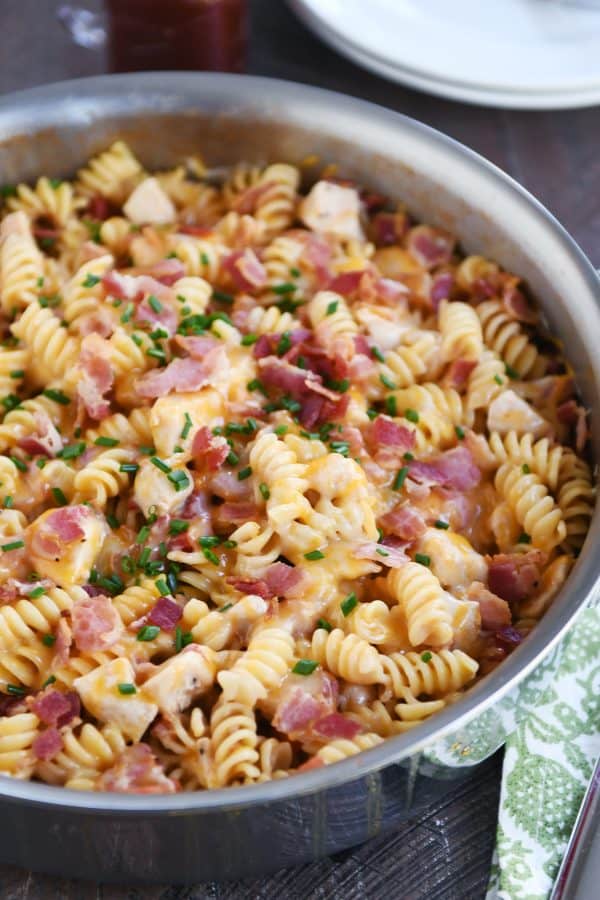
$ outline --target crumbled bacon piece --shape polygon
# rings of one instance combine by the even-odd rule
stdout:
[[[313,732],[320,737],[328,738],[328,740],[345,739],[351,740],[364,730],[359,723],[337,712],[328,715],[317,720],[312,727]]]
[[[429,461],[414,461],[408,464],[410,477],[417,481],[423,481],[433,484],[439,484],[461,491],[466,491],[478,485],[481,479],[481,472],[476,465],[470,452],[467,447],[456,447]]]
[[[191,452],[195,462],[200,465],[204,464],[209,471],[217,471],[224,462],[230,452],[230,448],[225,438],[213,435],[211,430],[207,426],[202,426],[197,432],[192,443],[192,448]]]
[[[481,617],[481,627],[486,630],[490,630],[495,631],[511,624],[512,620],[512,616],[510,608],[507,601],[486,588],[481,582],[473,582],[470,587],[467,595],[468,599],[478,603]]]
[[[164,596],[159,598],[155,605],[148,615],[148,620],[151,624],[159,626],[163,630],[170,631],[174,629],[177,623],[181,619],[182,613],[182,609],[175,601]]]
[[[263,264],[252,249],[248,248],[242,250],[236,250],[225,257],[222,263],[222,269],[230,278],[235,288],[240,291],[252,292],[263,288],[267,282],[267,273]]]
[[[109,597],[100,594],[99,596],[79,601],[73,606],[72,617],[73,638],[78,649],[83,652],[104,650],[112,646],[120,637],[122,630],[122,623],[117,611],[113,606]]]
[[[450,261],[456,240],[445,231],[426,225],[420,225],[411,229],[408,233],[406,242],[409,252],[423,267],[430,269]]]
[[[32,744],[32,751],[37,760],[47,761],[51,759],[59,753],[63,746],[63,741],[62,737],[56,728],[49,728],[36,735]]]
[[[488,571],[488,585],[491,591],[511,604],[524,600],[531,596],[539,583],[540,577],[540,566],[544,563],[545,555],[539,551],[535,550],[524,554],[498,554],[492,557]]]
[[[174,359],[164,368],[151,371],[137,379],[136,385],[139,395],[146,398],[155,398],[165,396],[172,392],[185,392],[198,390],[202,387],[210,384],[218,370],[226,350],[221,347],[216,347],[207,354],[203,360],[187,357]]]
[[[393,534],[404,541],[411,542],[415,540],[425,532],[427,527],[425,520],[420,512],[416,509],[405,503],[400,503],[379,519],[379,524],[385,531]]]
[[[63,692],[49,687],[28,700],[31,709],[44,724],[60,728],[69,724],[72,720],[80,715],[81,704],[78,694],[73,691]]]
[[[157,761],[149,746],[142,742],[126,748],[117,759],[114,765],[103,773],[98,780],[98,789],[126,793],[155,794],[176,792],[179,788],[178,784],[166,775],[162,767]]]

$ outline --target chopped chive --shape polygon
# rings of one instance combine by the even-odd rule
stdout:
[[[151,530],[148,525],[144,525],[139,531],[136,537],[136,544],[144,544],[149,536]]]
[[[294,283],[288,282],[284,282],[272,287],[272,292],[278,295],[283,295],[291,293],[295,291],[297,287]]]
[[[343,615],[346,617],[355,609],[358,604],[358,600],[355,593],[353,591],[341,602],[340,607]]]
[[[101,282],[101,278],[90,273],[88,273],[85,279],[82,283],[82,286],[86,288],[91,288],[95,286]]]
[[[50,634],[46,634],[42,636],[42,642],[45,646],[52,647],[56,641],[56,637]]]
[[[430,651],[426,651],[421,654],[421,660],[425,663],[426,663],[430,662],[433,656],[433,655]]]
[[[420,553],[415,553],[415,561],[420,564],[424,566],[430,566],[431,560],[430,556],[426,554]]]
[[[218,301],[222,303],[229,304],[233,304],[234,300],[233,296],[227,293],[223,292],[219,290],[213,290],[213,298]]]
[[[203,536],[198,539],[198,542],[201,547],[213,547],[218,546],[221,542],[219,537],[214,535],[209,535],[207,536]]]
[[[207,253],[201,250],[200,255],[200,259],[201,263],[205,266],[208,266],[210,263],[210,259]]]
[[[515,369],[507,363],[505,363],[505,372],[508,377],[513,380],[518,380],[520,376],[517,370]]]
[[[237,547],[237,541],[229,539],[225,540],[224,540],[222,545],[224,548],[231,549]]]
[[[67,445],[55,455],[65,460],[74,459],[80,456],[85,452],[86,448],[85,442],[78,442],[78,443]]]
[[[504,383],[501,377],[497,374],[495,375],[494,376],[494,380],[498,385],[502,385]]]
[[[69,503],[65,495],[61,489],[57,487],[53,487],[51,491],[56,502],[60,506],[65,506]]]
[[[62,184],[62,179],[56,178],[50,178],[49,180],[50,186],[51,186],[53,190],[57,190]]]
[[[49,399],[62,405],[68,405],[71,401],[69,397],[61,391],[59,390],[47,388],[43,391],[43,395]]]
[[[381,350],[376,346],[371,346],[370,348],[372,356],[383,364],[385,362],[385,358]]]
[[[176,652],[179,652],[194,640],[191,632],[182,632],[182,629],[177,625],[175,632],[175,646]]]
[[[270,497],[270,491],[266,483],[262,482],[259,486],[259,490],[264,500],[267,501]]]
[[[17,540],[1,545],[0,544],[0,549],[3,551],[8,552],[19,549],[24,548],[25,544],[23,540]]]
[[[528,464],[524,463],[521,468],[523,474],[530,474],[531,470]]]
[[[409,466],[403,466],[398,472],[395,477],[392,486],[393,490],[400,490],[402,487],[409,473]]]
[[[250,346],[258,341],[258,335],[252,333],[248,333],[250,334],[243,335],[241,339],[241,346]]]
[[[289,430],[289,426],[285,425],[279,425],[274,429],[274,433],[279,436],[283,435]]]
[[[36,599],[42,596],[45,592],[45,588],[40,586],[35,588],[28,593],[28,597],[32,599]]]
[[[413,453],[406,451],[403,455],[403,459],[407,461],[413,461],[415,457]]]
[[[24,696],[26,693],[26,689],[19,685],[14,685],[7,682],[6,687],[6,692],[15,696]]]
[[[19,471],[23,472],[27,472],[27,464],[19,458],[13,456],[9,456],[9,458]]]
[[[232,608],[233,608],[233,603],[230,602],[219,608],[218,612],[222,613],[226,612]]]
[[[372,421],[378,416],[378,411],[372,408],[367,409],[367,416],[371,422]]]
[[[155,358],[162,360],[166,359],[166,355],[164,350],[160,348],[156,347],[151,347],[146,350],[146,355]]]
[[[333,314],[337,311],[339,303],[340,302],[336,300],[329,303],[326,310],[326,316],[329,316]]]
[[[434,524],[435,528],[442,530],[447,530],[450,526],[448,522],[441,519],[437,519]]]
[[[388,557],[390,555],[388,551],[381,547],[377,547],[375,552],[379,555],[384,557]]]
[[[396,390],[396,384],[386,375],[381,372],[379,377],[382,384],[390,390]]]
[[[22,369],[18,369],[16,370],[12,370],[9,374],[11,378],[16,379],[24,377],[25,373],[26,372]]]
[[[320,560],[325,558],[325,554],[319,550],[315,550],[304,554],[304,558],[310,561]]]
[[[151,553],[151,548],[147,547],[142,550],[140,554],[138,562],[138,568],[145,568],[148,563],[150,559]]]
[[[119,528],[120,524],[118,520],[114,514],[106,514],[105,518],[111,529],[115,530]]]
[[[13,507],[14,500],[12,496],[11,495],[7,495],[4,499],[4,503],[3,504],[4,508],[9,509]]]
[[[336,440],[330,442],[329,446],[333,453],[334,452],[339,453],[344,456],[348,458],[349,452],[349,441],[334,441]]]
[[[121,695],[131,695],[136,694],[137,690],[134,684],[130,683],[118,683],[118,690]]]
[[[137,463],[122,463],[119,467],[119,471],[126,473],[135,473],[138,471],[139,467]]]
[[[151,463],[162,472],[167,474],[171,472],[171,468],[165,463],[157,457],[153,456],[150,460]]]
[[[203,548],[203,554],[208,561],[217,566],[221,563],[217,555],[211,549],[207,548]]]
[[[184,414],[184,426],[182,430],[180,435],[181,439],[185,440],[188,436],[193,424],[192,420],[187,410]]]
[[[341,380],[331,380],[329,378],[326,382],[326,386],[331,389],[340,393],[345,393],[349,389],[350,385],[350,380],[346,378]]]
[[[299,659],[296,663],[292,669],[293,673],[305,676],[312,674],[318,666],[318,662],[312,660],[304,659]]]
[[[135,307],[133,303],[129,302],[126,306],[124,311],[120,318],[121,323],[125,324],[130,321],[135,311]]]
[[[460,426],[455,426],[455,431],[456,435],[459,440],[463,440],[465,436],[465,432],[463,428]]]
[[[160,578],[156,580],[155,584],[161,596],[167,596],[170,592],[169,588],[164,578]]]
[[[109,447],[114,447],[120,444],[120,440],[115,438],[101,436],[94,440],[94,444],[98,446]]]
[[[252,475],[252,469],[249,465],[238,472],[237,476],[239,481],[245,480]]]
[[[291,342],[290,335],[289,331],[285,331],[281,336],[276,347],[277,356],[283,356],[291,347]]]
[[[167,477],[170,482],[175,486],[176,492],[184,489],[190,484],[189,479],[185,471],[180,470],[170,471]]]
[[[157,637],[160,632],[160,627],[151,625],[145,625],[141,627],[136,636],[136,640],[142,642],[147,642],[152,640]]]
[[[56,677],[52,675],[50,675],[43,683],[41,687],[43,689],[48,686],[56,682]]]
[[[251,381],[247,383],[247,389],[250,391],[258,391],[267,397],[267,393],[265,387],[261,381],[257,378],[256,378],[251,380]]]
[[[180,519],[172,519],[169,524],[168,531],[169,535],[178,535],[187,531],[190,523],[188,521]]]
[[[234,466],[239,463],[239,456],[235,451],[231,450],[226,457],[226,461],[229,465]]]
[[[11,411],[12,410],[20,407],[21,401],[17,395],[13,394],[9,394],[0,401],[7,411]]]
[[[332,625],[326,620],[320,617],[317,621],[317,628],[325,630],[328,632],[332,632]]]
[[[158,315],[164,309],[162,304],[155,295],[151,294],[148,298],[148,304],[153,311]]]
[[[528,544],[531,543],[531,536],[526,533],[522,532],[518,539],[518,543]]]
[[[141,454],[149,456],[153,455],[156,452],[154,447],[153,446],[141,445],[138,449]]]
[[[404,413],[404,417],[409,421],[413,423],[418,423],[420,418],[419,413],[415,410],[411,408],[407,408]]]
[[[389,395],[385,401],[386,412],[392,417],[397,416],[397,398],[393,395]]]

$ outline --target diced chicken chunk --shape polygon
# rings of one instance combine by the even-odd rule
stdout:
[[[102,547],[105,538],[109,530],[103,518],[88,506],[82,504],[44,511],[27,529],[25,535],[26,544],[32,565],[36,572],[60,585],[67,584],[81,584],[87,581],[91,569]]]
[[[31,236],[31,231],[30,222],[26,214],[21,210],[10,214],[5,217],[0,225],[0,242],[4,241],[9,235],[15,234],[21,236]]]
[[[204,426],[211,428],[224,424],[224,402],[220,393],[210,387],[197,392],[193,392],[173,394],[158,398],[151,409],[150,422],[154,443],[158,454],[163,457],[170,457],[177,446],[183,449],[184,453],[179,459],[189,458],[194,438],[200,428]],[[187,428],[186,412],[192,424]]]
[[[430,557],[430,567],[444,588],[451,589],[461,587],[467,587],[474,581],[485,581],[487,576],[487,564],[483,556],[478,553],[464,536],[446,531],[429,527],[419,540],[418,545],[418,551]]]
[[[75,680],[73,685],[86,709],[102,722],[110,723],[117,726],[125,736],[135,742],[140,740],[146,730],[158,713],[158,706],[147,698],[143,689],[127,692],[135,681],[135,674],[130,661],[122,656],[96,668],[87,674]]]
[[[134,483],[134,499],[146,517],[150,514],[150,508],[154,506],[158,515],[167,514],[172,514],[181,508],[193,490],[193,482],[190,474],[186,468],[182,466],[170,467],[172,471],[168,473],[155,466],[149,459],[142,459]]]
[[[149,177],[143,181],[136,187],[123,207],[124,212],[128,219],[137,224],[168,224],[174,222],[176,215],[175,207],[155,177]]]
[[[534,438],[541,437],[549,431],[549,423],[541,416],[524,400],[517,395],[514,391],[509,389],[500,394],[489,406],[487,424],[488,430],[505,434],[512,430],[520,434],[531,433]]]
[[[352,239],[363,240],[364,236],[360,222],[360,199],[356,189],[339,185],[326,181],[318,181],[300,205],[300,218],[307,227],[318,233],[326,234],[343,239]]]
[[[144,685],[144,693],[157,704],[162,713],[174,714],[187,708],[195,697],[205,692],[214,682],[217,670],[215,652],[208,647],[193,645],[164,662],[156,673]]]

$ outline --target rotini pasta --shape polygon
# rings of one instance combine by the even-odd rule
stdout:
[[[0,594],[0,773],[80,790],[191,791],[259,783],[341,760],[415,727],[455,699],[529,634],[561,588],[586,537],[595,502],[594,472],[586,458],[586,412],[578,402],[566,363],[545,338],[543,327],[521,293],[518,278],[480,255],[462,258],[451,235],[388,209],[395,233],[380,235],[377,218],[354,183],[325,177],[303,193],[299,169],[284,162],[207,170],[198,157],[155,175],[119,140],[65,182],[47,178],[9,190],[0,229]]]

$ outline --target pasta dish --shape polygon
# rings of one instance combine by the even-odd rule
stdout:
[[[313,185],[302,185],[302,168],[282,163],[208,171],[198,156],[166,172],[149,173],[123,142],[93,158],[72,182],[41,177],[35,185],[4,186],[0,234],[1,353],[0,360],[0,774],[85,790],[163,793],[256,783],[339,761],[418,725],[499,664],[528,635],[564,583],[586,536],[594,505],[594,485],[586,451],[588,423],[569,369],[521,279],[486,258],[462,253],[451,233],[416,221],[401,207],[327,169]]]

